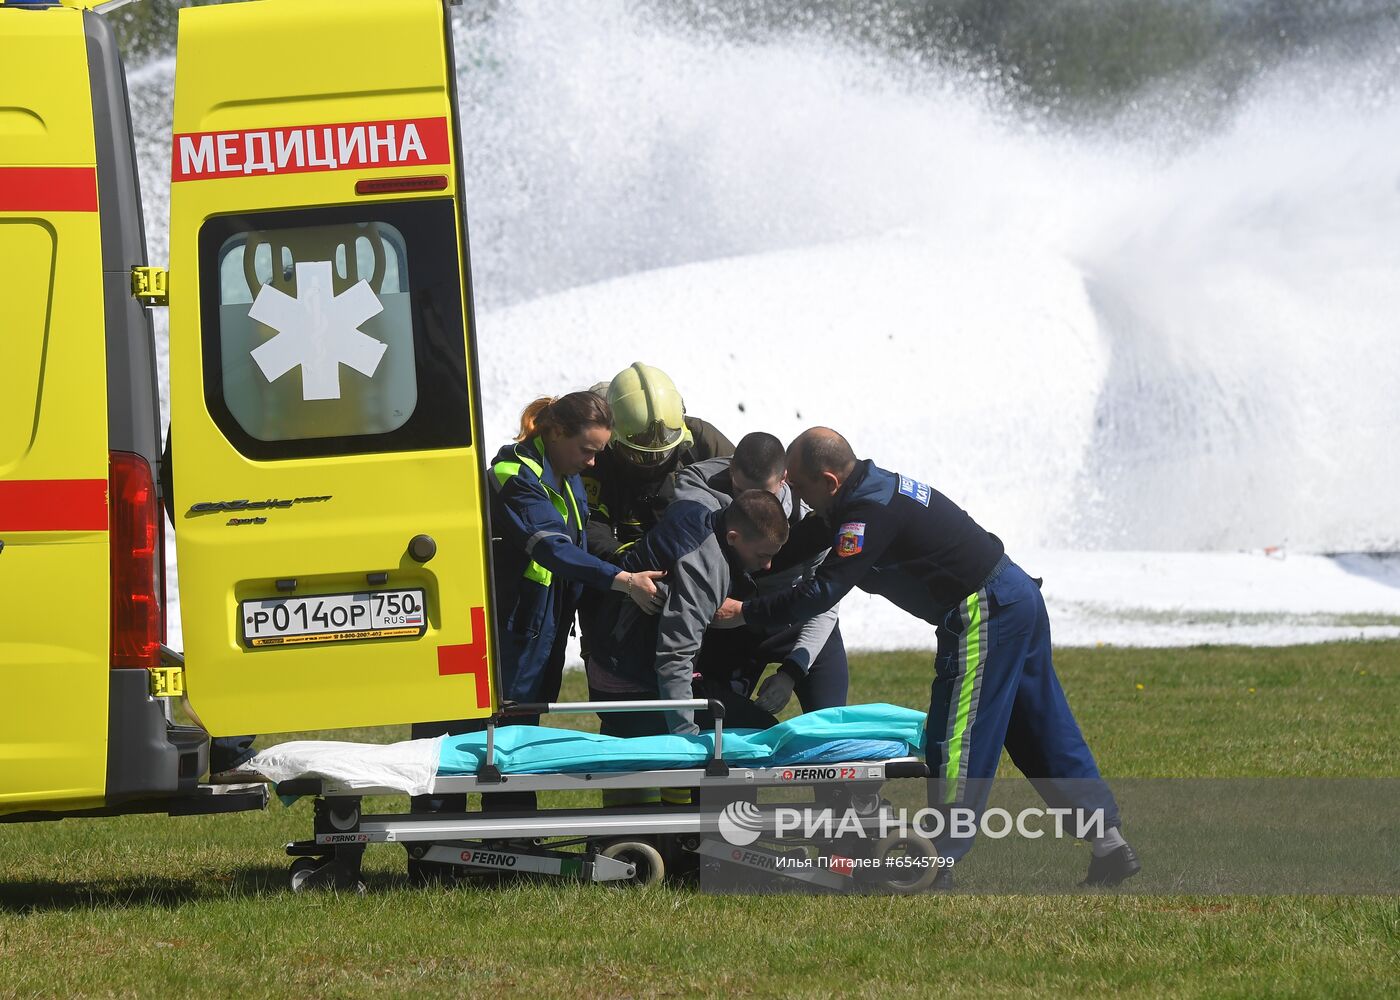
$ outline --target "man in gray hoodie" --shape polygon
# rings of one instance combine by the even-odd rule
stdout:
[[[848,691],[848,662],[838,620],[838,606],[796,625],[769,628],[747,625],[733,629],[711,629],[699,658],[699,671],[712,681],[722,674],[724,682],[748,698],[769,664],[779,664],[777,672],[764,681],[755,704],[774,716],[783,709],[794,691],[804,712],[845,705]],[[754,431],[740,440],[732,458],[720,457],[699,462],[682,469],[675,482],[674,501],[693,501],[713,510],[724,510],[740,492],[754,488],[774,494],[782,506],[794,538],[774,559],[770,569],[752,574],[758,596],[786,591],[812,578],[829,550],[824,548],[806,559],[793,554],[813,547],[795,543],[807,531],[802,522],[811,511],[796,499],[785,480],[786,450],[779,439],[768,433]]]
[[[768,728],[777,720],[728,688],[694,684],[696,662],[712,618],[726,597],[745,598],[758,594],[749,573],[768,569],[788,537],[789,525],[779,501],[769,492],[749,489],[722,510],[686,500],[671,504],[660,522],[624,555],[621,565],[629,571],[664,570],[668,596],[659,616],[641,614],[633,601],[608,600],[600,611],[595,638],[586,666],[592,700],[613,700],[714,698],[726,702],[726,725],[737,728]],[[695,735],[700,731],[692,711],[657,713],[604,713],[600,732],[606,735],[627,736],[664,734]]]

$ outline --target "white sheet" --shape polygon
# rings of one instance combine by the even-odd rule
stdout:
[[[388,744],[367,744],[327,741],[296,741],[277,745],[259,753],[244,766],[275,782],[305,777],[317,777],[332,780],[348,789],[395,788],[413,796],[430,792],[439,761],[443,736]]]

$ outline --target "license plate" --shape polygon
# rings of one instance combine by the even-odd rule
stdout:
[[[424,590],[398,590],[243,601],[239,613],[244,641],[251,647],[423,635],[426,630]]]

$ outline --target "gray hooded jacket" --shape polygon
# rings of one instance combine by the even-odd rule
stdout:
[[[730,475],[731,458],[723,457],[706,460],[686,467],[677,476],[674,500],[696,502],[711,510],[722,510],[732,502]],[[805,674],[828,640],[838,621],[839,606],[803,622],[789,660]],[[830,550],[824,549],[813,556],[790,566],[776,568],[770,572],[755,574],[753,580],[760,596],[785,591],[812,578]],[[785,481],[777,497],[793,526],[809,512],[793,495]]]
[[[659,616],[646,616],[624,594],[610,594],[603,603],[592,627],[595,642],[586,667],[591,688],[615,694],[669,699],[691,699],[694,664],[706,632],[722,601],[738,587],[742,593],[753,594],[756,590],[724,541],[723,513],[720,509],[692,502],[672,502],[659,523],[622,557],[625,571],[665,570],[666,601]],[[691,735],[698,733],[691,710],[667,712],[668,725],[672,733]]]

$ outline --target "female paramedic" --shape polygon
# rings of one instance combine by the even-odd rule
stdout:
[[[610,441],[612,416],[608,403],[591,391],[578,391],[559,397],[537,399],[524,409],[516,442],[501,449],[492,463],[489,475],[497,640],[502,701],[547,702],[558,700],[566,643],[583,586],[625,592],[647,613],[655,614],[663,602],[654,580],[665,574],[654,571],[628,572],[587,552],[588,503],[580,475]],[[484,729],[484,720],[414,724],[414,739]],[[527,793],[495,793],[484,797],[483,809],[533,809],[534,795]],[[414,808],[435,811],[465,811],[465,795],[415,799]],[[513,716],[512,724],[538,724],[538,716]]]

